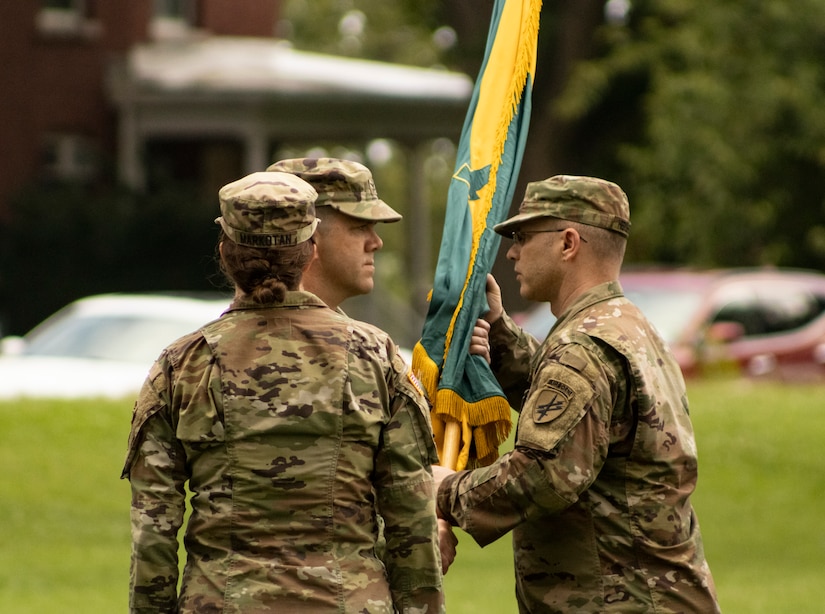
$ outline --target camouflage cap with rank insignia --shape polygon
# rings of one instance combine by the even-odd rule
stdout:
[[[515,230],[525,222],[544,217],[552,217],[607,229],[627,237],[630,229],[630,216],[628,199],[623,190],[614,183],[599,178],[564,175],[558,175],[548,179],[528,184],[524,199],[519,208],[518,214],[493,227],[498,234],[510,237]]]
[[[226,185],[219,192],[221,216],[215,219],[229,239],[238,244],[254,247],[274,247],[295,245],[307,240],[312,236],[319,221],[315,216],[316,191],[311,185],[292,174],[276,172],[256,172]]]
[[[403,217],[378,197],[371,172],[366,166],[354,161],[331,158],[297,158],[279,161],[269,166],[267,170],[291,173],[310,183],[318,191],[317,207],[328,206],[352,217],[377,222],[397,222]]]

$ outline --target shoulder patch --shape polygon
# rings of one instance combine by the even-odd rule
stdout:
[[[516,445],[541,450],[552,450],[584,416],[595,395],[592,385],[579,371],[559,362],[551,361],[542,366],[522,408],[516,436]]]
[[[568,366],[580,372],[584,371],[587,365],[587,361],[581,356],[571,349],[566,349],[558,359],[560,363]]]
[[[551,379],[545,384],[546,388],[542,389],[537,395],[532,408],[532,415],[534,423],[538,424],[551,422],[565,411],[570,403],[575,399],[576,392],[566,384],[558,380]]]

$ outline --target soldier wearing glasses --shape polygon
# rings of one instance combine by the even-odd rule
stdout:
[[[522,297],[534,301],[548,301],[558,321],[542,344],[517,327],[503,309],[499,287],[491,276],[487,288],[490,310],[476,328],[470,351],[487,357],[512,406],[520,412],[514,449],[488,467],[453,473],[439,469],[438,514],[468,532],[482,547],[512,530],[518,604],[521,613],[580,612],[717,612],[719,607],[698,524],[690,499],[697,482],[697,455],[684,381],[669,348],[638,308],[624,296],[618,279],[630,227],[629,206],[625,193],[614,183],[590,177],[558,176],[529,184],[518,214],[495,227],[495,231],[514,240],[506,255],[513,262]]]

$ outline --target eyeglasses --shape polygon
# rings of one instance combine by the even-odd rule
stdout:
[[[511,236],[514,243],[520,246],[523,245],[529,236],[534,234],[547,233],[563,232],[566,228],[560,229],[550,229],[526,231],[523,230],[519,231],[514,231]],[[587,243],[587,240],[583,236],[579,235],[582,242]]]

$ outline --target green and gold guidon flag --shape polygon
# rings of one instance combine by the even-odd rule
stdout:
[[[486,277],[491,268],[500,244],[500,238],[491,227],[506,218],[514,192],[528,132],[541,5],[541,0],[495,0],[484,60],[476,82],[460,138],[454,174],[449,188],[445,221],[430,302],[421,337],[413,351],[413,368],[427,391],[433,405],[432,416],[441,464],[456,469],[488,464],[498,457],[498,447],[506,438],[511,428],[510,407],[488,365],[482,358],[467,353],[475,321],[486,311]]]

